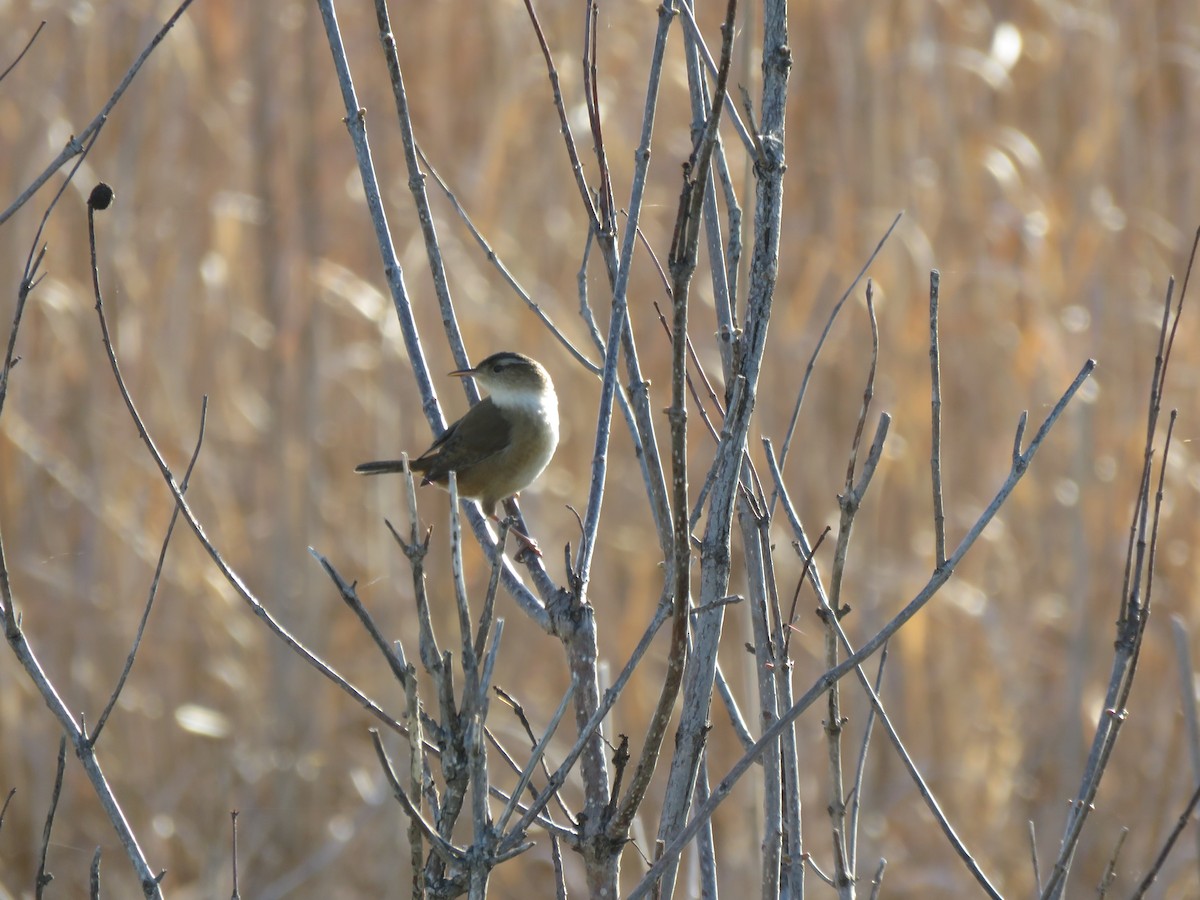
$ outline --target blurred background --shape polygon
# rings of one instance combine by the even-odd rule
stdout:
[[[894,416],[887,452],[857,523],[844,596],[852,639],[862,642],[909,600],[933,569],[929,459],[928,279],[940,269],[947,542],[954,547],[1006,475],[1018,413],[1030,409],[1032,431],[1089,356],[1099,369],[952,584],[896,639],[882,695],[922,772],[980,865],[1008,895],[1033,890],[1027,823],[1034,822],[1043,866],[1053,858],[1106,687],[1162,300],[1200,222],[1200,6],[1186,1],[945,3],[794,3],[783,248],[769,351],[750,447],[761,464],[761,436],[782,442],[803,370],[831,310],[899,210],[903,220],[872,267],[881,340],[875,409]],[[307,550],[312,545],[352,580],[387,634],[416,647],[411,576],[382,519],[407,527],[400,479],[358,479],[354,464],[429,444],[369,223],[328,49],[313,3],[198,0],[134,81],[48,225],[47,278],[31,296],[0,428],[0,530],[26,634],[68,706],[94,722],[118,676],[143,607],[172,504],[119,399],[100,342],[88,275],[85,196],[100,178],[116,188],[116,206],[98,217],[102,286],[125,376],[162,453],[181,473],[196,438],[202,395],[210,397],[207,435],[189,496],[216,547],[285,626],[396,716],[404,695]],[[117,796],[170,897],[230,895],[229,810],[238,809],[243,897],[409,897],[404,817],[387,794],[367,734],[374,721],[269,635],[226,585],[185,528],[173,541],[144,646],[98,752]],[[578,279],[586,231],[536,40],[522,2],[393,4],[393,22],[418,141],[510,269],[572,340],[596,359],[579,315]],[[1167,477],[1152,617],[1128,718],[1075,865],[1074,891],[1091,890],[1126,826],[1115,891],[1125,896],[1149,864],[1195,783],[1182,712],[1196,685],[1176,664],[1170,617],[1197,631],[1197,318],[1185,309],[1165,405],[1181,409]],[[0,206],[6,206],[97,111],[173,6],[159,2],[0,2],[0,66],[13,59],[43,18],[43,36],[0,86]],[[522,508],[556,579],[586,500],[598,387],[508,290],[432,183],[430,189],[460,324],[473,359],[504,348],[532,353],[550,368],[564,405],[563,444]],[[784,475],[810,534],[834,522],[869,359],[870,333],[860,284],[817,365]],[[619,670],[651,616],[662,578],[641,482],[623,425],[616,428],[593,595],[605,664]],[[340,3],[339,14],[398,250],[433,371],[453,369],[433,297],[370,3]],[[863,786],[862,874],[886,856],[885,895],[952,899],[975,891],[883,737],[876,737]],[[54,770],[59,728],[8,651],[0,652],[0,795],[18,789],[0,830],[0,887],[30,895]],[[626,204],[658,2],[611,0],[599,13],[599,91],[618,204]],[[127,861],[79,768],[70,758],[48,861],[59,896],[81,896],[94,847],[103,846],[106,894],[138,895]],[[642,229],[664,259],[690,133],[679,24],[671,32]],[[506,595],[498,680],[544,726],[568,680],[558,642],[529,624]],[[580,88],[583,3],[537,3],[591,184],[596,182]],[[715,820],[723,888],[758,884],[756,788],[749,777]],[[651,304],[664,293],[649,257],[636,258],[629,306],[657,409],[667,406],[667,345]],[[806,849],[830,868],[821,711],[800,718]],[[10,322],[25,257],[58,176],[0,230],[0,321]],[[663,646],[655,645],[608,725],[638,746],[662,679]],[[493,897],[552,896],[548,839],[494,875]],[[731,609],[722,660],[752,721],[756,714],[746,609]],[[434,526],[430,589],[450,630],[444,494],[421,492],[421,520]],[[821,632],[807,592],[792,647],[798,692],[823,671]],[[1156,897],[1200,893],[1195,826],[1167,862]],[[734,78],[759,98],[760,8],[744,4]],[[710,377],[720,379],[707,274],[696,277],[691,331]],[[714,708],[709,760],[715,779],[740,755],[723,709]],[[527,747],[513,718],[494,703],[490,724],[520,757]],[[789,598],[801,573],[778,528],[779,591]],[[741,147],[724,132],[746,215],[754,208]],[[851,686],[843,703],[854,748],[867,710]],[[607,322],[606,281],[594,263],[588,273],[595,316]],[[711,448],[693,416],[694,496]],[[635,832],[641,852],[651,855],[657,792]],[[438,380],[447,417],[466,409],[456,379]],[[721,3],[697,11],[715,54]],[[480,552],[466,549],[475,599],[487,581]],[[623,863],[631,885],[645,865],[631,849]],[[582,896],[581,870],[567,853],[569,886]],[[553,763],[573,741],[567,725],[549,753]]]

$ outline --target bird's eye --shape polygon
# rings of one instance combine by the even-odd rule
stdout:
[[[493,373],[497,374],[501,372],[503,367],[502,365],[497,363],[493,365],[492,369]]]

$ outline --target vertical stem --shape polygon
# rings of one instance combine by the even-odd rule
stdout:
[[[930,272],[929,310],[931,387],[931,472],[933,503],[933,519],[935,538],[935,567],[941,567],[946,562],[945,533],[945,519],[943,501],[941,464],[941,409],[939,335],[939,297],[940,273],[935,269]]]

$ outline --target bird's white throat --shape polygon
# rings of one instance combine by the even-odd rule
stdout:
[[[559,425],[559,418],[557,397],[552,385],[547,385],[543,390],[530,390],[526,388],[512,388],[507,386],[491,385],[489,389],[489,396],[498,408],[535,417],[550,426],[557,436]]]

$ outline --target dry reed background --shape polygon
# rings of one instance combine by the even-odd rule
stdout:
[[[947,536],[953,545],[1006,472],[1015,417],[1027,406],[1037,421],[1088,355],[1101,363],[1087,401],[1070,412],[954,584],[897,638],[883,698],[962,839],[1008,895],[1032,891],[1026,820],[1035,822],[1043,859],[1053,855],[1106,682],[1160,300],[1200,218],[1200,5],[1180,1],[794,4],[784,251],[757,433],[780,440],[803,368],[830,308],[899,209],[906,217],[873,268],[882,338],[877,405],[894,416],[890,450],[859,520],[848,585],[851,636],[868,636],[906,601],[931,568],[926,297],[929,268],[941,269]],[[354,478],[355,462],[428,442],[385,292],[319,21],[310,3],[199,0],[133,84],[50,226],[49,279],[34,293],[0,430],[0,523],[26,630],[69,706],[94,718],[110,691],[138,620],[171,503],[121,406],[102,354],[87,274],[84,197],[98,178],[115,186],[118,204],[100,218],[101,270],[125,375],[167,459],[181,470],[195,437],[201,394],[211,396],[208,436],[189,495],[218,548],[279,617],[347,676],[398,712],[403,697],[305,549],[310,544],[330,557],[394,634],[413,633],[409,575],[381,520],[403,521],[400,484]],[[384,794],[362,712],[270,638],[221,581],[188,533],[178,533],[134,677],[98,750],[147,855],[174,897],[229,896],[228,810],[239,808],[244,897],[408,897],[403,816]],[[419,141],[512,271],[581,346],[576,280],[585,235],[540,58],[521,2],[395,4],[392,15]],[[1125,824],[1118,895],[1144,870],[1193,785],[1168,617],[1197,625],[1197,370],[1196,309],[1187,310],[1166,405],[1182,409],[1168,485],[1154,612],[1128,721],[1075,868],[1075,892],[1090,891]],[[101,105],[166,12],[161,3],[0,3],[0,61],[10,61],[43,17],[47,31],[0,89],[0,191],[5,205]],[[586,493],[597,385],[562,353],[509,292],[439,197],[441,236],[467,346],[476,357],[501,347],[529,351],[550,365],[565,403],[564,444],[524,510],[556,574]],[[820,364],[785,475],[810,530],[832,521],[869,355],[862,302],[840,319]],[[0,654],[0,794],[19,788],[0,832],[0,887],[30,891],[58,740],[56,725],[8,653]],[[888,896],[963,897],[972,887],[881,738],[868,765],[862,859],[886,856]],[[618,481],[634,464],[618,429],[594,596],[603,653],[622,665],[657,600],[660,574],[641,486]],[[398,245],[435,370],[448,370],[369,3],[343,3],[339,9]],[[616,0],[601,7],[601,97],[618,196],[626,193],[656,4]],[[70,765],[50,855],[57,896],[79,896],[94,846],[103,844],[108,895],[135,896],[126,862],[86,783]],[[643,230],[665,254],[689,133],[677,31],[662,103]],[[497,678],[543,723],[566,682],[558,645],[501,602],[508,625]],[[746,785],[716,820],[725,889],[756,883],[757,843]],[[540,11],[572,111],[583,111],[578,92],[582,4],[542,2]],[[664,387],[668,354],[650,303],[663,292],[645,256],[635,263],[630,308],[648,368]],[[0,320],[7,321],[46,190],[0,231]],[[800,718],[801,749],[814,760],[805,793],[806,847],[828,854],[819,712]],[[495,873],[494,897],[547,896],[546,847]],[[662,655],[644,664],[614,723],[636,739],[656,695]],[[1188,836],[1167,865],[1158,896],[1197,895],[1197,842]],[[792,647],[801,686],[822,671],[819,626],[807,612]],[[741,685],[747,682],[745,612],[733,614],[722,661]],[[717,707],[710,756],[718,776],[739,754]],[[426,491],[421,514],[445,535],[446,499]],[[866,710],[851,687],[844,706],[856,733]],[[757,85],[757,59],[742,58],[736,80]],[[441,383],[448,413],[462,412],[461,394]],[[693,315],[695,334],[707,336],[711,306]],[[492,724],[521,744],[502,708]],[[759,30],[748,2],[744,35]],[[800,572],[779,573],[788,593]]]

